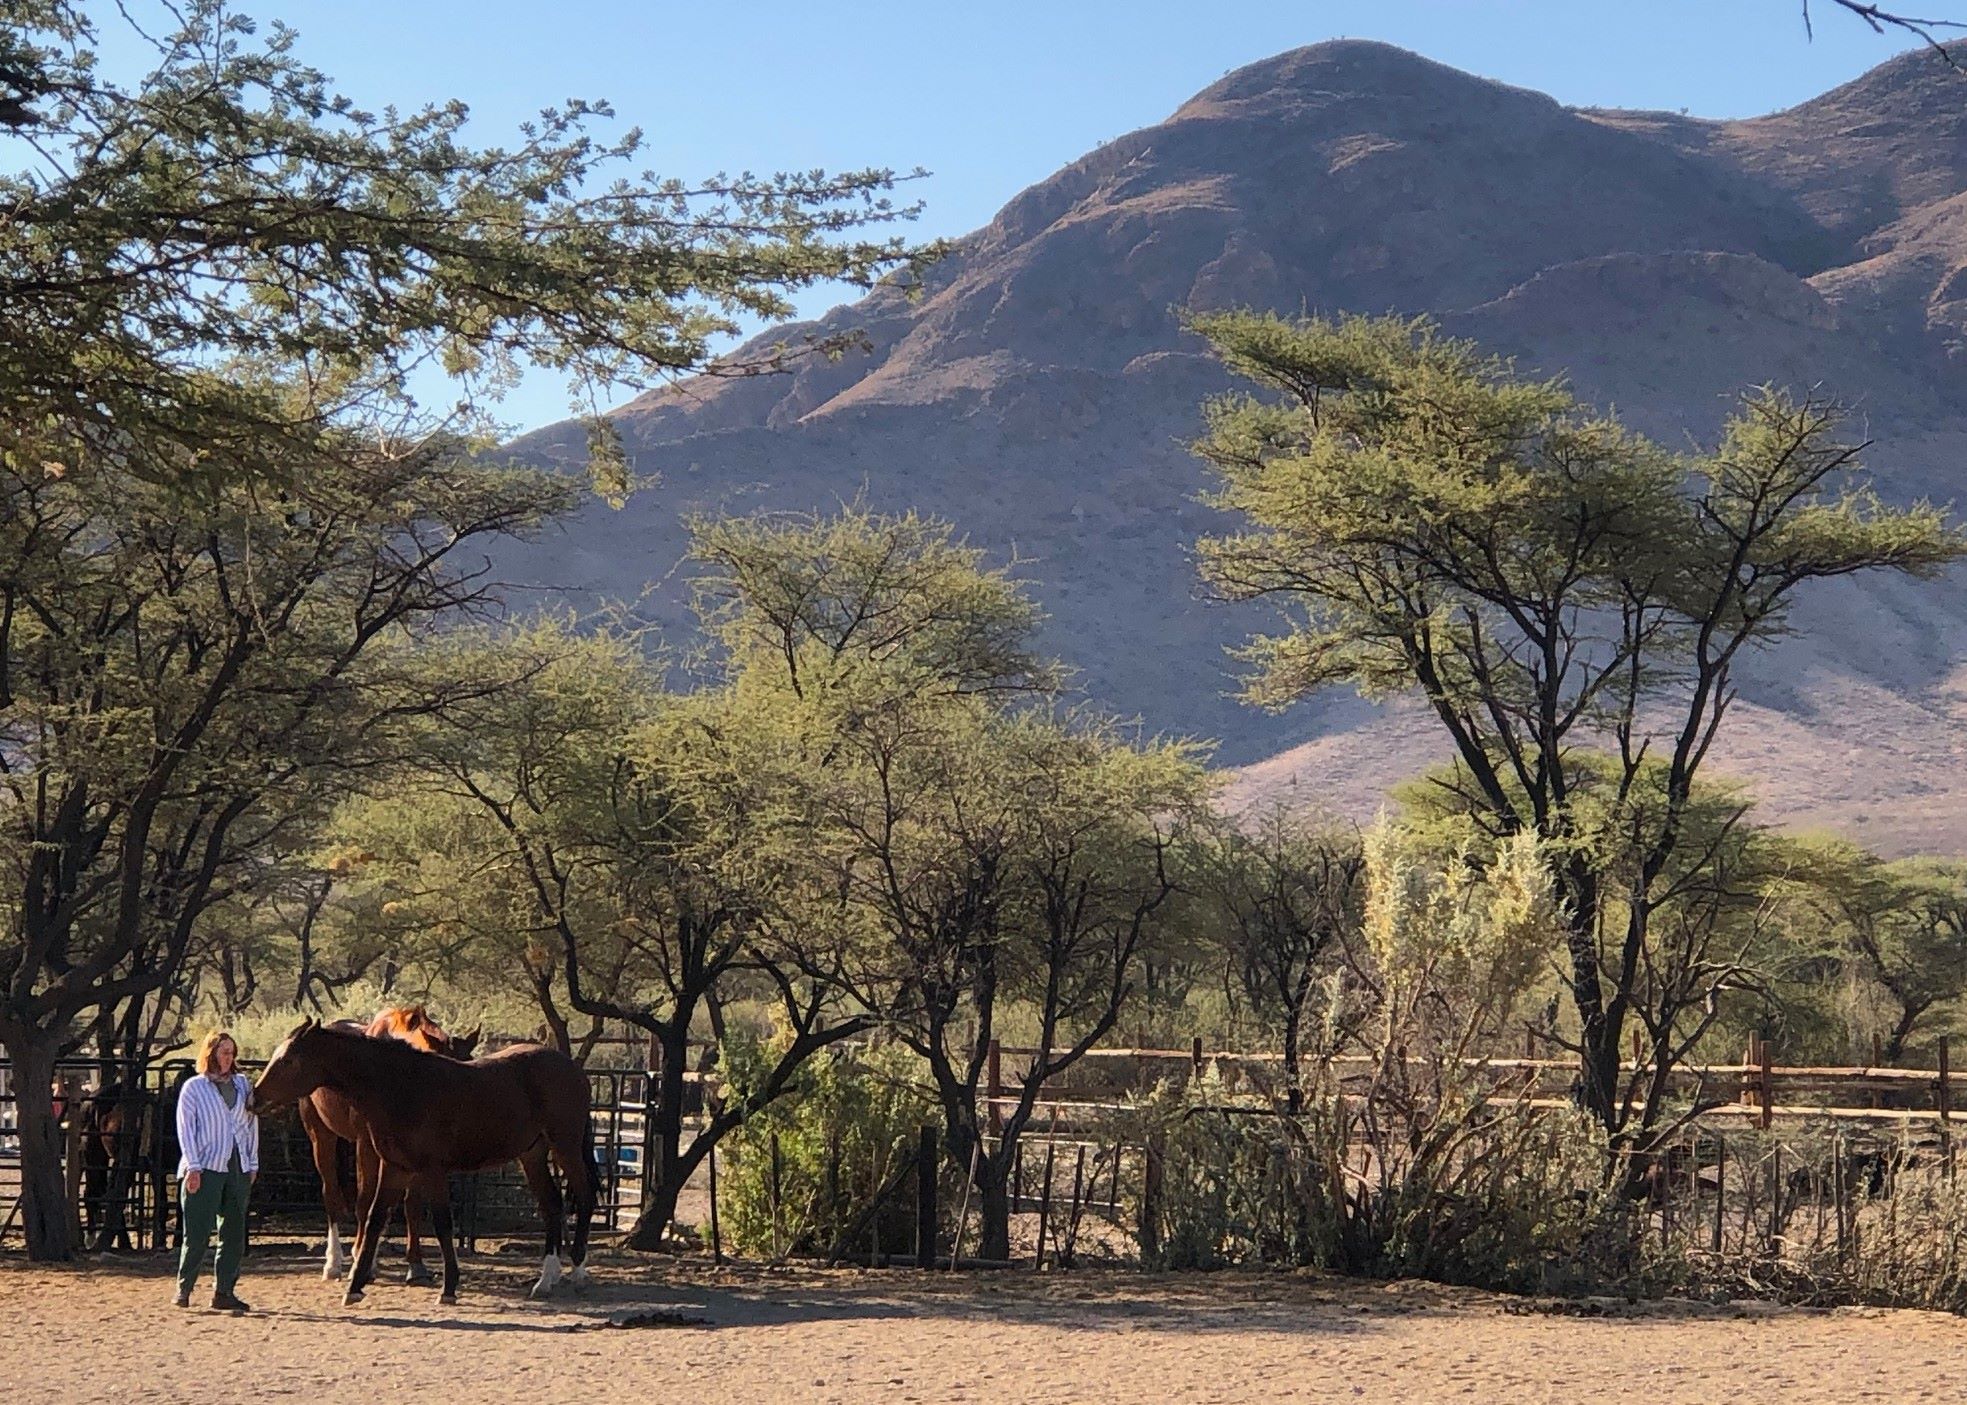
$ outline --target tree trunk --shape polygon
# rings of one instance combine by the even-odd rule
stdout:
[[[54,1072],[56,1041],[6,1041],[5,1048],[11,1064],[21,1159],[21,1218],[30,1262],[64,1262],[72,1256],[70,1213],[66,1200],[61,1131],[54,1114],[50,1090]]]
[[[994,1157],[979,1158],[977,1168],[980,1226],[978,1257],[985,1260],[1006,1261],[1010,1258],[1009,1218],[1010,1208],[1008,1180],[1003,1168]]]
[[[672,1146],[660,1155],[658,1172],[647,1179],[638,1217],[625,1239],[626,1246],[639,1251],[652,1252],[664,1249],[668,1229],[673,1220],[682,1185]]]
[[[1913,1008],[1902,1005],[1901,1013],[1883,1047],[1882,1055],[1886,1064],[1896,1064],[1904,1054],[1909,1037],[1925,1007]]]
[[[1303,1089],[1300,1066],[1300,1028],[1304,1011],[1302,1001],[1290,1004],[1287,1009],[1284,1031],[1283,1064],[1286,1081],[1286,1106],[1289,1113],[1295,1115],[1303,1110]]]
[[[628,1247],[643,1251],[661,1250],[673,1219],[684,1177],[681,1162],[682,1114],[687,1054],[687,1024],[679,1018],[656,1037],[662,1067],[651,1071],[650,1100],[645,1134],[643,1195],[638,1216],[625,1241]]]

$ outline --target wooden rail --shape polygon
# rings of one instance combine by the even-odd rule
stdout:
[[[1779,1065],[1767,1042],[1753,1037],[1741,1063],[1678,1066],[1671,1072],[1672,1085],[1682,1093],[1701,1088],[1711,1097],[1731,1095],[1737,1100],[1704,1109],[1702,1118],[1755,1119],[1765,1129],[1775,1120],[1825,1119],[1843,1122],[1896,1124],[1935,1123],[1942,1139],[1950,1142],[1952,1125],[1967,1115],[1954,1110],[1948,1039],[1938,1039],[1936,1069],[1906,1069],[1876,1063],[1860,1066]],[[1127,1104],[1098,1096],[1106,1088],[1088,1088],[1101,1064],[1116,1061],[1185,1064],[1193,1079],[1209,1064],[1278,1067],[1284,1060],[1279,1051],[1207,1050],[1198,1037],[1188,1048],[1099,1048],[1085,1053],[1055,1094],[1040,1094],[1034,1109],[1058,1120],[1059,1131],[1076,1134],[1090,1129],[1082,1119],[1123,1111]],[[1011,1078],[1038,1060],[1038,1047],[992,1044],[987,1061],[987,1083],[980,1096],[993,1131],[1019,1102],[1015,1086],[1006,1084],[1004,1063],[1011,1060]],[[1545,1078],[1570,1083],[1577,1075],[1576,1060],[1510,1056],[1462,1058],[1458,1064],[1472,1070],[1531,1074],[1530,1092]],[[1342,1084],[1367,1076],[1381,1061],[1365,1055],[1348,1054],[1304,1063],[1336,1070]],[[1532,1096],[1528,1105],[1555,1108],[1573,1105],[1569,1098]],[[1642,1072],[1648,1066],[1628,1059],[1620,1064],[1622,1073]],[[1920,1106],[1881,1106],[1886,1099],[1901,1103],[1916,1098]]]

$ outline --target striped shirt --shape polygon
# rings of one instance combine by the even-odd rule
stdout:
[[[196,1073],[180,1087],[175,1122],[182,1150],[178,1173],[181,1180],[193,1169],[223,1172],[230,1168],[235,1150],[245,1172],[258,1171],[259,1133],[257,1114],[250,1109],[252,1085],[244,1074],[234,1073],[234,1106],[228,1107],[216,1083],[206,1075]]]

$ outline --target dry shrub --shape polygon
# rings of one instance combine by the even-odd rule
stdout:
[[[1521,1289],[1568,1289],[1636,1273],[1633,1214],[1607,1190],[1605,1138],[1585,1116],[1535,1100],[1526,1077],[1483,1060],[1514,1029],[1561,927],[1541,854],[1528,836],[1498,844],[1480,864],[1467,852],[1434,853],[1409,833],[1383,822],[1366,835],[1366,896],[1361,926],[1327,979],[1300,1112],[1292,1114],[1270,1099],[1233,1092],[1213,1078],[1162,1092],[1141,1109],[1135,1133],[1159,1148],[1163,1175],[1146,1237],[1152,1262],[1172,1267],[1267,1262]]]

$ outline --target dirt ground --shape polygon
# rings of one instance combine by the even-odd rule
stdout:
[[[790,1401],[1126,1402],[1135,1405],[1241,1401],[1550,1402],[1781,1400],[1785,1404],[1961,1400],[1967,1322],[1940,1314],[1679,1304],[1549,1303],[1410,1284],[1365,1284],[1296,1276],[982,1273],[713,1269],[702,1263],[598,1254],[590,1290],[537,1305],[526,1300],[532,1266],[514,1255],[467,1258],[460,1306],[440,1308],[433,1290],[385,1281],[349,1311],[311,1262],[257,1254],[239,1288],[256,1310],[246,1317],[172,1308],[169,1265],[161,1259],[95,1260],[51,1269],[0,1259],[0,1400],[25,1405],[139,1401],[432,1400],[452,1405],[533,1400],[651,1400],[693,1405]]]

